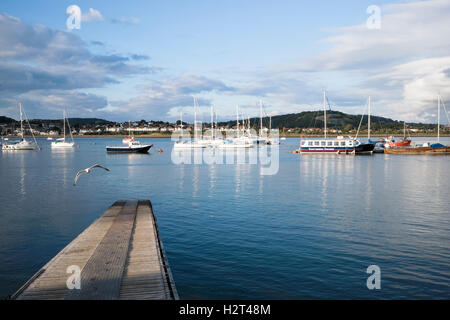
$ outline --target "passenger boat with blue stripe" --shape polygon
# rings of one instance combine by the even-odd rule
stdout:
[[[326,94],[324,90],[323,94],[324,112],[324,139],[301,139],[299,151],[301,154],[316,153],[323,153],[346,154],[372,154],[374,149],[375,145],[371,143],[362,143],[355,138],[350,137],[344,138],[343,136],[339,136],[335,138],[327,138],[327,129],[326,106]],[[370,96],[369,98],[369,107],[370,105]]]
[[[300,153],[324,153],[347,154],[355,154],[372,153],[374,149],[375,145],[368,143],[362,143],[358,140],[350,137],[346,138],[339,136],[333,139],[329,139],[301,140],[300,149]]]

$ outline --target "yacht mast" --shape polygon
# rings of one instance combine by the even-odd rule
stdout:
[[[438,123],[437,134],[438,142],[440,142],[440,96],[438,93]]]
[[[23,121],[22,110],[22,106],[21,102],[19,102],[20,116],[21,133],[21,137],[22,139],[24,138],[23,129]]]
[[[237,129],[237,136],[239,139],[239,108],[237,104],[236,107],[236,113]]]
[[[63,111],[63,126],[64,138],[64,142],[65,140],[65,134],[66,136],[65,131],[65,108]]]
[[[214,114],[213,107],[211,104],[211,123],[212,139],[214,139]]]
[[[74,142],[73,135],[72,134],[72,130],[71,130],[68,118],[66,119],[68,127],[68,128],[71,138],[72,142]]]
[[[196,141],[197,139],[197,134],[198,136],[197,130],[198,132],[197,127],[197,116],[196,103],[197,105],[196,100],[196,99],[194,96],[194,137]]]
[[[326,109],[326,94],[324,89],[323,94],[323,98],[324,114],[324,136],[326,140],[327,137],[327,126]]]
[[[215,122],[216,132],[218,129],[218,118],[217,109],[215,112]]]
[[[260,100],[260,137],[262,136],[262,132],[263,128],[262,119],[263,115],[261,114],[263,113],[262,110],[262,100]]]
[[[371,98],[369,95],[368,102],[368,139],[370,139],[371,129]]]

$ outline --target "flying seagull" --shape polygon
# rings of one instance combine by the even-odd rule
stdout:
[[[77,181],[80,175],[84,173],[88,174],[90,173],[92,169],[97,168],[101,168],[107,171],[111,171],[109,169],[98,164],[96,164],[92,166],[83,170],[79,171],[76,176],[74,181],[73,186],[76,186]]]

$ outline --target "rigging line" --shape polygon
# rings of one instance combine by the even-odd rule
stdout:
[[[24,108],[23,107],[22,105],[22,110],[25,116],[27,122],[29,126],[30,130],[31,133],[35,143],[38,147],[40,147],[37,142],[36,138],[35,137],[29,121],[28,117]]]
[[[449,124],[450,124],[450,121],[448,113],[444,102],[441,96],[441,102],[444,108],[447,119]]]
[[[331,111],[331,103],[329,101],[328,96],[326,96],[326,100],[329,108],[329,111]]]
[[[364,115],[368,106],[368,100],[366,100],[365,108],[363,114],[362,114],[360,122],[358,128],[355,138],[355,140],[358,136],[362,122],[362,121],[364,117]]]
[[[74,142],[71,128],[70,129],[69,118],[67,116],[67,111],[66,113],[66,119],[68,126],[68,127],[72,141],[73,142]]]
[[[329,100],[327,95],[326,94],[326,99],[328,107],[328,109],[330,112],[329,116],[330,120],[332,119],[332,115],[331,113],[332,109],[331,108],[331,104]],[[334,123],[336,131],[337,133],[337,122],[335,117],[334,122]]]

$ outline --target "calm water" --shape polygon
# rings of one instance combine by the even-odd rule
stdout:
[[[297,155],[291,153],[298,145],[300,139],[286,139],[280,147],[280,168],[278,174],[271,176],[259,176],[259,165],[176,165],[171,162],[171,144],[169,139],[152,139],[155,146],[150,155],[106,155],[105,145],[120,144],[120,139],[93,139],[77,139],[80,148],[69,152],[51,152],[48,141],[40,140],[43,152],[0,153],[0,297],[12,293],[116,200],[136,198],[151,199],[157,217],[162,237],[180,296],[186,299],[245,299],[374,298],[450,298],[450,156],[375,155],[371,156]],[[366,268],[373,263],[381,268],[381,291],[369,291],[366,286]],[[109,173],[101,170],[80,178],[77,188],[71,185],[76,172],[95,163],[102,163],[111,169]],[[158,155],[157,148],[162,148],[165,152]]]

